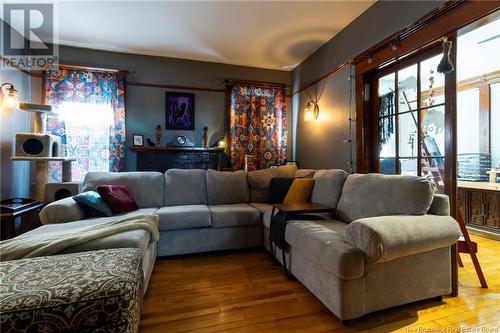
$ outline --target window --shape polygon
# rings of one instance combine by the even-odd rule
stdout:
[[[63,68],[59,70],[46,71],[44,75],[44,99],[46,103],[56,106],[56,114],[48,117],[46,133],[60,137],[63,155],[77,159],[72,166],[72,181],[82,181],[88,171],[121,171],[124,166],[125,136],[125,112],[124,79],[122,74],[115,72],[105,72],[67,68]],[[49,181],[61,181],[61,172],[60,163],[49,163]]]
[[[436,72],[437,66],[443,55],[439,51],[433,51],[424,56],[420,56],[412,62],[408,61],[383,70],[375,77],[374,84],[377,94],[376,102],[378,134],[378,146],[376,154],[378,156],[379,172],[387,174],[419,175],[431,179],[440,191],[444,192],[444,182],[445,138],[444,134],[445,104],[444,92],[445,84],[444,75]]]
[[[72,179],[75,181],[82,181],[87,171],[109,171],[110,151],[110,129],[113,124],[113,107],[109,104],[96,104],[84,103],[62,102],[57,109],[57,120],[64,124],[66,155],[77,159],[72,165]],[[51,169],[58,170],[56,162]]]
[[[474,23],[460,31],[457,38],[457,180],[462,181],[489,181],[489,176],[487,172],[492,168],[500,168],[500,40],[499,36],[500,26],[500,19]]]

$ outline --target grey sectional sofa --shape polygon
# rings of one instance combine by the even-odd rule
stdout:
[[[431,183],[418,177],[348,174],[340,170],[297,170],[291,166],[252,172],[220,172],[212,170],[168,170],[165,174],[152,172],[107,173],[91,172],[85,177],[84,190],[93,189],[100,184],[126,184],[136,199],[141,210],[125,214],[158,214],[160,239],[156,245],[145,232],[135,231],[100,239],[66,251],[70,252],[119,247],[135,247],[141,249],[146,286],[154,264],[154,256],[168,256],[219,250],[263,246],[269,250],[268,237],[272,206],[268,204],[270,194],[269,185],[273,177],[314,177],[315,183],[311,200],[338,208],[335,215],[323,215],[324,220],[303,220],[290,222],[285,237],[290,246],[286,257],[291,273],[325,304],[335,315],[344,320],[360,317],[367,313],[394,306],[451,293],[451,265],[450,248],[459,238],[459,226],[449,215],[449,204],[446,196],[435,195]],[[81,223],[98,223],[106,218],[83,219],[83,213],[71,198],[49,204],[39,214],[44,225],[31,233],[44,232]],[[280,250],[274,252],[277,260],[281,260]]]

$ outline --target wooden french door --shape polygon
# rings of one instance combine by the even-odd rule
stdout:
[[[445,117],[447,104],[445,75],[437,72],[437,67],[442,57],[442,48],[438,46],[414,56],[408,57],[373,73],[371,81],[372,145],[371,151],[373,171],[388,174],[395,174],[416,175],[428,178],[433,182],[440,193],[445,193],[445,178],[452,176],[446,174],[446,134]]]

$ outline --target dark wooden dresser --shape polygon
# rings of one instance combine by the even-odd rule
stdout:
[[[468,226],[476,227],[481,229],[500,234],[500,184],[496,183],[480,182],[474,182],[458,181],[457,206],[461,211],[465,221]]]
[[[175,168],[182,169],[212,169],[219,170],[224,167],[225,156],[224,152],[224,148],[181,147],[141,147],[133,146],[128,149],[137,154],[136,171],[155,171],[164,172],[169,169]]]

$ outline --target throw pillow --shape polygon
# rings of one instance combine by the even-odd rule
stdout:
[[[140,209],[139,208],[135,200],[125,185],[97,185],[97,191],[108,205],[114,214],[137,210]]]
[[[291,178],[273,177],[271,181],[269,189],[270,193],[270,204],[276,204],[283,203],[284,200],[295,178]]]
[[[87,217],[107,217],[112,216],[112,212],[110,208],[96,191],[87,191],[76,195],[72,197],[84,212]]]
[[[311,196],[314,185],[314,179],[306,178],[296,178],[291,185],[286,196],[283,201],[284,204],[297,203],[305,203],[310,201]]]

